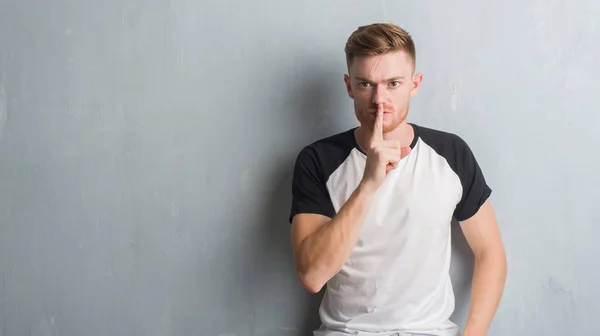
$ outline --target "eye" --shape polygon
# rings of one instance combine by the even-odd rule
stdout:
[[[391,83],[390,81],[390,86],[395,87],[396,87],[400,86],[401,82],[397,81],[392,81]]]
[[[370,83],[366,82],[362,81],[364,82],[359,82],[358,85],[359,87],[364,88],[369,87],[370,85]]]

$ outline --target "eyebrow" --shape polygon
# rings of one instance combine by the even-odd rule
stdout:
[[[384,80],[384,82],[388,82],[393,81],[402,80],[406,78],[405,76],[397,76]],[[360,76],[356,76],[355,79],[360,81],[371,82],[373,82],[370,80]]]

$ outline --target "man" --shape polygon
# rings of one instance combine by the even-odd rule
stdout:
[[[500,299],[506,275],[506,257],[493,211],[488,199],[491,191],[473,154],[466,143],[456,135],[423,127],[407,122],[410,99],[416,95],[422,80],[422,74],[415,72],[415,48],[411,36],[400,27],[389,24],[374,24],[358,28],[349,38],[345,48],[348,70],[344,80],[360,126],[315,142],[302,149],[297,158],[293,179],[293,198],[290,219],[292,225],[291,238],[297,272],[302,285],[312,293],[318,292],[328,284],[319,311],[323,326],[313,334],[326,336],[343,335],[428,335],[451,336],[460,335],[459,327],[449,320],[454,308],[454,297],[449,275],[451,247],[450,234],[452,217],[458,221],[475,256],[471,303],[463,336],[481,336],[486,334]]]

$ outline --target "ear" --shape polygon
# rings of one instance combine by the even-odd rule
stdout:
[[[410,94],[411,98],[416,96],[417,93],[422,81],[423,76],[422,73],[417,73],[413,76],[412,81],[412,87],[410,91]]]
[[[349,75],[345,74],[344,77],[344,81],[346,85],[346,89],[348,94],[351,99],[354,99],[354,95],[353,95],[351,83]]]

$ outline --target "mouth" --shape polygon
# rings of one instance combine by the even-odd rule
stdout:
[[[377,109],[371,108],[370,108],[366,110],[367,113],[375,115],[377,114]],[[384,114],[392,114],[393,111],[391,110],[384,109]]]

